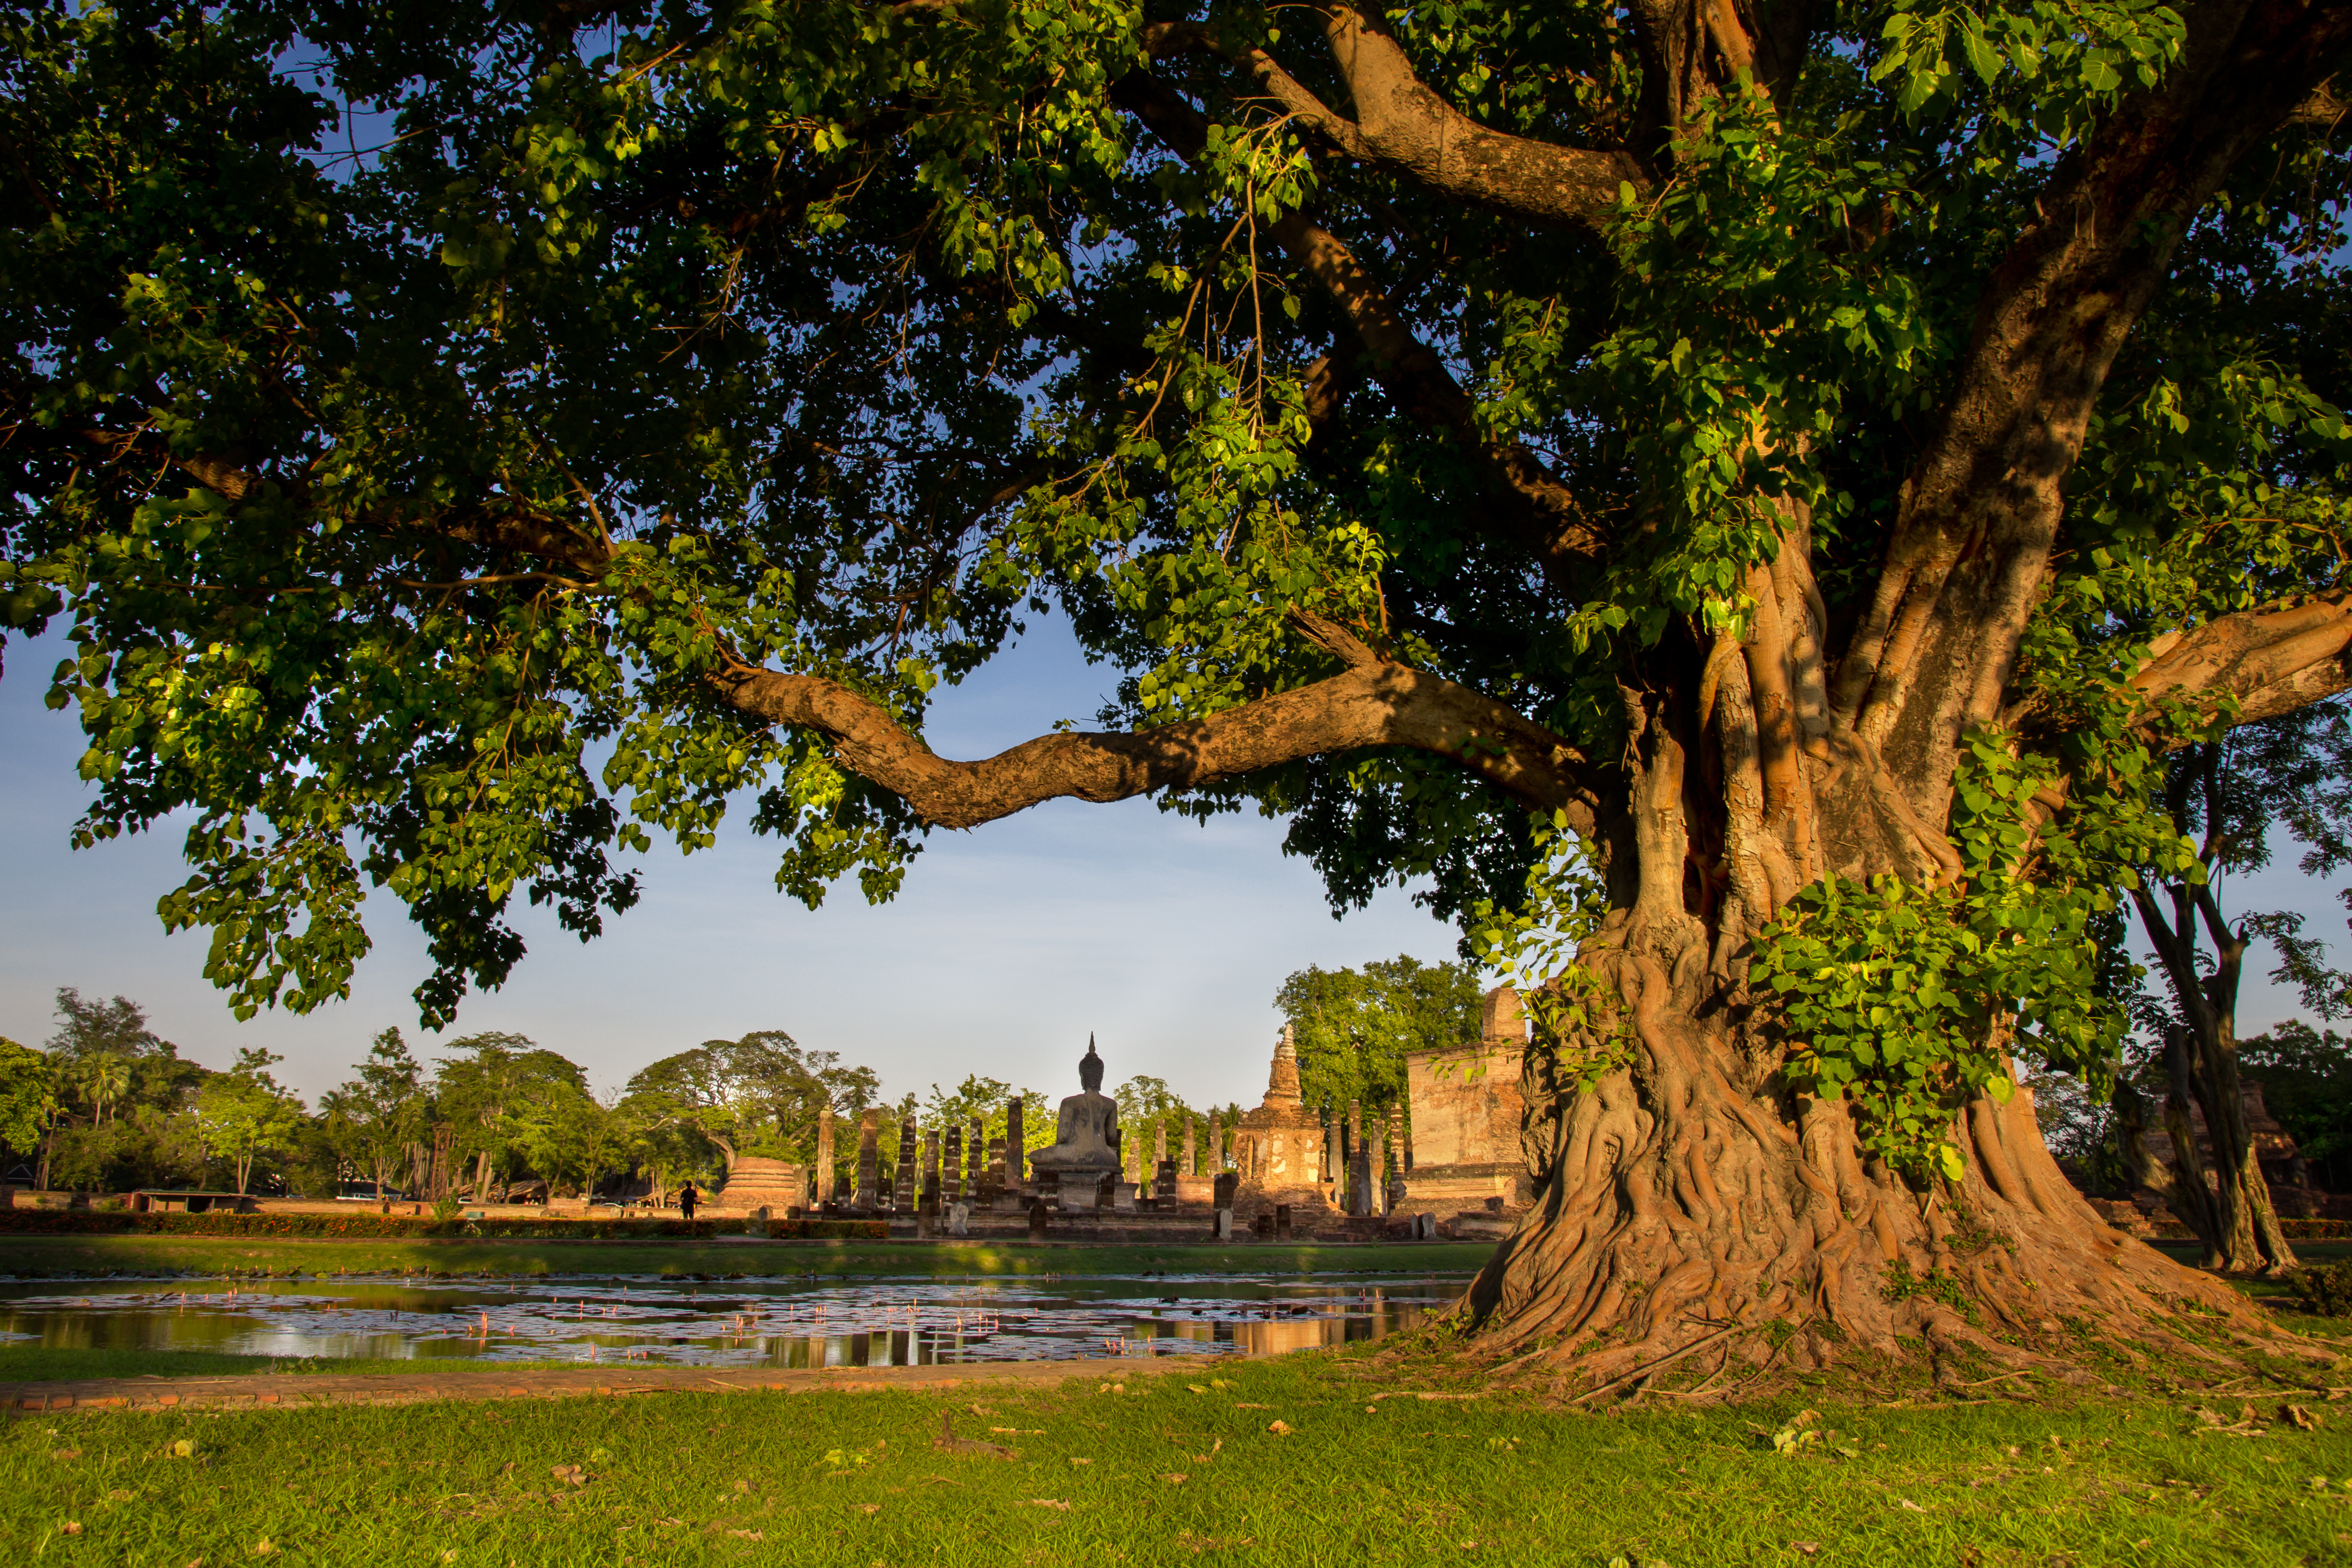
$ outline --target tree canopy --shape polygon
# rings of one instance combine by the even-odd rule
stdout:
[[[1610,1372],[1696,1332],[1590,1281],[1676,1278],[1885,1345],[1898,1327],[1967,1336],[1936,1296],[1886,1295],[1837,1261],[1859,1232],[1907,1271],[1950,1266],[1923,1182],[2062,1251],[2031,1264],[2102,1317],[2181,1288],[2090,1257],[2088,1210],[2020,1210],[2049,1159],[2011,1092],[2014,1057],[2100,1078],[2127,1021],[2097,984],[2099,938],[2126,889],[2198,858],[2160,800],[2165,755],[2345,689],[2346,110],[2329,85],[2352,42],[2352,5],[1643,0],[1379,7],[930,0],[336,7],[252,3],[8,12],[5,74],[5,613],[13,628],[70,627],[50,699],[82,715],[90,842],[188,812],[190,875],[163,916],[213,933],[206,970],[242,1010],[343,995],[379,889],[426,932],[428,1023],[519,960],[518,896],[585,938],[631,904],[652,832],[699,849],[739,802],[780,845],[778,886],[814,904],[840,877],[888,897],[924,840],[1061,797],[1279,813],[1343,906],[1403,877],[1503,957],[1547,953],[1527,1147],[1559,1193],[1473,1292],[1473,1314]],[[921,738],[929,701],[1049,612],[1119,675],[1097,732],[1056,729],[985,761],[941,759]],[[1746,1260],[1761,1192],[1786,1255]],[[1675,1204],[1686,1229],[1611,1224]]]
[[[1426,965],[1402,954],[1396,958],[1331,971],[1312,967],[1289,975],[1276,994],[1276,1004],[1292,1026],[1306,1103],[1343,1111],[1349,1103],[1360,1101],[1372,1113],[1408,1102],[1404,1057],[1411,1051],[1452,1050],[1479,1038],[1481,997],[1475,974],[1465,963]]]

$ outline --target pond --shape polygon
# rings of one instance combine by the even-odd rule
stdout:
[[[781,1277],[697,1283],[651,1277],[439,1282],[342,1278],[241,1282],[106,1281],[59,1291],[53,1284],[0,1283],[0,1342],[74,1347],[212,1351],[286,1358],[380,1358],[749,1367],[872,1366],[1133,1355],[1263,1354],[1379,1338],[1452,1302],[1470,1281],[1466,1272],[1389,1275],[1017,1277],[961,1281],[925,1277],[827,1282]]]

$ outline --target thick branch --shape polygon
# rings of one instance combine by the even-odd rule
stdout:
[[[1615,203],[1622,182],[1645,192],[1653,184],[1648,170],[1623,150],[1587,150],[1496,131],[1460,112],[1421,81],[1402,47],[1380,25],[1344,5],[1324,12],[1325,33],[1357,112],[1354,120],[1330,108],[1262,48],[1230,53],[1209,28],[1192,23],[1155,24],[1146,28],[1145,52],[1159,59],[1195,49],[1228,58],[1292,120],[1344,154],[1449,198],[1475,203],[1543,224],[1593,225]]]
[[[2352,594],[2337,593],[2287,607],[2242,612],[2158,640],[2146,664],[2133,676],[2132,685],[2150,697],[2179,694],[2198,701],[2224,694],[2236,700],[2232,724],[2257,723],[2323,701],[2352,687]]]
[[[1291,212],[1265,232],[1319,286],[1350,323],[1380,382],[1402,418],[1449,432],[1476,465],[1501,531],[1559,575],[1571,578],[1603,552],[1606,540],[1570,492],[1524,444],[1488,439],[1478,430],[1474,402],[1436,353],[1416,337],[1383,290],[1339,238],[1299,212]],[[1206,141],[1208,120],[1167,83],[1148,72],[1138,72],[1115,84],[1111,95],[1180,157],[1197,162]]]
[[[1404,747],[1450,757],[1506,793],[1541,810],[1566,810],[1579,831],[1590,831],[1600,817],[1600,799],[1585,777],[1585,760],[1560,739],[1504,706],[1450,681],[1380,657],[1330,622],[1303,613],[1296,617],[1307,634],[1350,666],[1343,674],[1204,718],[1135,733],[1068,733],[1041,737],[982,761],[945,760],[901,727],[884,706],[830,680],[761,670],[742,670],[715,682],[723,700],[750,717],[811,729],[827,737],[841,766],[902,799],[928,823],[966,829],[1063,796],[1103,803],[1157,790],[1198,789],[1285,763],[1374,747]]]
[[[2063,509],[2063,487],[2115,357],[2157,293],[2188,224],[2249,149],[2277,131],[2332,72],[2352,36],[2352,8],[2213,3],[2191,9],[2185,53],[2158,89],[2139,94],[2057,165],[2036,204],[2038,214],[1993,271],[1979,304],[1972,340],[1938,432],[1906,481],[1881,582],[1832,686],[1832,719],[1859,727],[1930,790],[1961,728],[1990,718],[2013,670],[2020,637],[2039,595]]]

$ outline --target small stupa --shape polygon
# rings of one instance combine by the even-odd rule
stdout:
[[[1326,1189],[1325,1134],[1320,1117],[1304,1105],[1293,1029],[1286,1023],[1274,1052],[1266,1093],[1260,1106],[1239,1118],[1234,1144],[1239,1181],[1234,1204],[1236,1220],[1244,1223],[1281,1204],[1291,1206],[1295,1227],[1311,1217],[1335,1214]]]

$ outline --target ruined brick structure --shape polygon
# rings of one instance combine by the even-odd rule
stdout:
[[[1480,1038],[1452,1049],[1412,1053],[1406,1057],[1412,1163],[1403,1178],[1405,1209],[1435,1213],[1442,1219],[1457,1213],[1498,1213],[1508,1219],[1524,1211],[1533,1202],[1533,1186],[1519,1143],[1525,1104],[1519,1083],[1528,1028],[1516,992],[1500,987],[1485,998]]]

